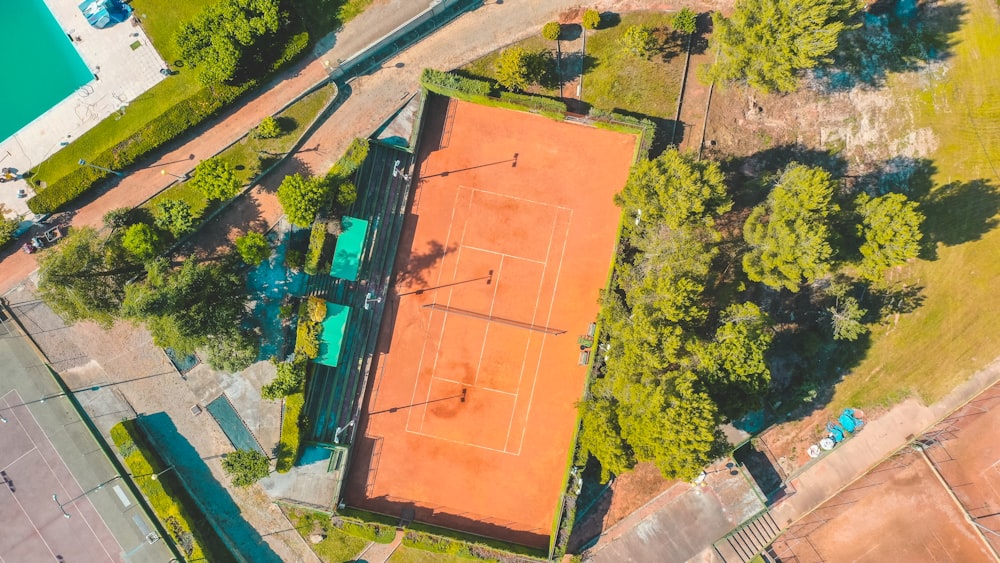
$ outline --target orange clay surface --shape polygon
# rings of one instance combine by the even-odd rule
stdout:
[[[801,563],[817,563],[825,561],[880,562],[893,561],[942,561],[983,562],[992,561],[989,552],[957,506],[919,453],[904,449],[838,494],[788,529],[772,546],[780,560],[795,560]]]
[[[541,548],[547,547],[560,496],[576,419],[575,405],[584,390],[586,367],[578,365],[581,352],[578,340],[597,317],[599,292],[607,281],[619,218],[612,196],[625,185],[636,144],[635,136],[432,96],[428,101],[415,178],[416,184],[396,263],[396,285],[386,308],[376,366],[373,371],[346,495],[348,504],[394,515],[411,514],[417,520]],[[466,310],[500,320],[490,320],[426,306]]]

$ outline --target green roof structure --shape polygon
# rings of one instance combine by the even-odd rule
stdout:
[[[327,313],[321,328],[319,349],[319,353],[314,362],[331,367],[337,367],[343,346],[343,342],[351,308],[346,306],[327,302]]]
[[[361,256],[368,228],[368,222],[357,218],[345,216],[342,220],[342,231],[338,238],[330,273],[331,276],[351,281],[357,281]]]

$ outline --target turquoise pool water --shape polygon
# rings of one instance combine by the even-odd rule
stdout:
[[[77,89],[93,79],[92,74],[43,0],[17,0],[3,3],[4,13],[3,31],[0,35],[0,95],[0,141],[7,139],[33,120],[70,95]]]

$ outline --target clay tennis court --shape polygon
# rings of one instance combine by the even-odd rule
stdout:
[[[576,419],[575,403],[582,396],[586,372],[578,339],[597,317],[599,292],[607,280],[619,217],[612,196],[624,186],[635,149],[635,136],[432,96],[428,101],[414,181],[416,185],[396,264],[396,284],[383,321],[378,365],[374,368],[346,495],[348,504],[537,547],[547,547],[560,496]]]
[[[943,561],[984,562],[993,560],[985,545],[920,454],[907,448],[884,462],[788,529],[772,546],[773,554],[782,560],[793,560],[802,563],[816,563],[826,561],[880,562],[885,561]]]
[[[0,398],[0,413],[7,420],[0,425],[0,467],[3,471],[0,481],[0,518],[3,528],[0,538],[0,561],[119,561],[122,550],[102,518],[84,492],[17,391],[11,391]],[[64,503],[62,509],[52,498],[54,493]],[[63,511],[71,516],[66,518]]]

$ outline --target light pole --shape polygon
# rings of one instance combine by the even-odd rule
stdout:
[[[382,297],[376,297],[373,292],[369,292],[366,296],[364,306],[364,310],[370,310],[371,304],[374,303],[382,303]]]
[[[411,176],[405,173],[400,167],[401,161],[396,159],[393,166],[393,172],[392,174],[394,178],[401,176],[406,182],[410,182]]]
[[[171,173],[170,173],[163,169],[161,169],[161,175],[169,175],[174,177],[182,181],[186,181],[188,179],[188,175],[186,173],[182,175],[178,175]]]
[[[81,166],[88,166],[92,168],[104,171],[118,176],[123,178],[125,174],[101,166],[89,163],[83,159],[79,159],[78,164]]]
[[[339,444],[340,436],[343,431],[349,428],[354,425],[355,421],[351,420],[349,423],[342,427],[338,427],[335,432],[334,441],[335,444]]]
[[[64,516],[67,520],[72,516],[66,511],[64,507],[87,495],[100,489],[104,486],[121,477],[120,475],[115,475],[114,477],[88,490],[65,502],[61,503],[58,499],[57,494],[53,494],[52,497],[53,501],[58,505]]]
[[[174,465],[170,465],[165,469],[157,473],[150,476],[151,480],[157,480],[159,476],[174,468]]]

